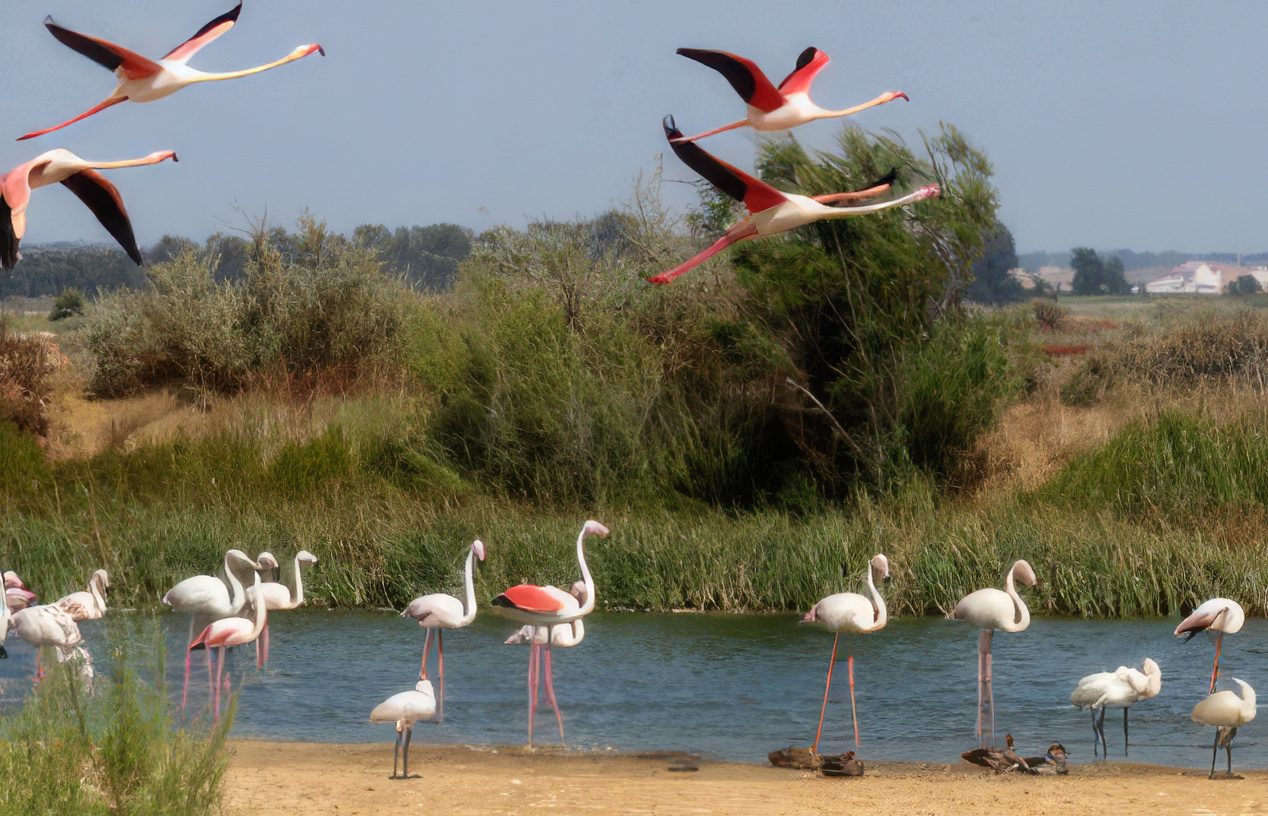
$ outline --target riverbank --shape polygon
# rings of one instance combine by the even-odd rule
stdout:
[[[389,742],[366,744],[288,743],[235,740],[227,780],[226,811],[229,816],[282,816],[297,812],[346,816],[427,812],[497,814],[542,812],[788,814],[867,812],[894,814],[953,814],[990,811],[1021,816],[1045,814],[1118,814],[1135,809],[1157,814],[1228,813],[1249,812],[1268,799],[1268,771],[1248,771],[1231,780],[1209,780],[1197,770],[1124,763],[1072,765],[1070,776],[999,776],[967,764],[907,763],[869,763],[864,778],[826,779],[807,772],[738,763],[698,762],[696,771],[671,771],[683,765],[671,755],[636,755],[528,753],[517,747],[477,748],[415,744],[411,751],[411,768],[421,778],[402,781],[389,780],[393,748]]]

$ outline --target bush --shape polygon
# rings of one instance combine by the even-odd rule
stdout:
[[[51,392],[49,380],[54,368],[46,341],[38,336],[16,334],[10,331],[6,322],[0,317],[0,423],[11,422],[24,432],[45,436],[49,427],[44,407]]]
[[[85,308],[85,294],[80,290],[72,287],[63,290],[54,300],[53,306],[48,316],[49,321],[61,320],[82,313]]]
[[[1242,275],[1227,285],[1227,294],[1234,296],[1241,296],[1257,294],[1263,291],[1262,287],[1258,279],[1252,275]]]
[[[1068,316],[1068,310],[1060,306],[1054,301],[1043,299],[1035,299],[1031,301],[1035,320],[1043,331],[1057,331]]]

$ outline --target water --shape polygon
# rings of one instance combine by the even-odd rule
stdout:
[[[586,619],[587,639],[574,649],[554,649],[555,682],[570,747],[596,750],[684,750],[719,759],[762,763],[770,750],[813,741],[833,635],[790,616],[594,613]],[[1075,763],[1092,761],[1091,714],[1074,710],[1068,696],[1081,676],[1154,657],[1163,670],[1162,693],[1131,708],[1131,761],[1208,768],[1214,730],[1190,722],[1189,712],[1206,693],[1214,647],[1205,635],[1186,643],[1172,636],[1175,620],[1107,622],[1039,618],[1022,634],[997,633],[994,640],[994,678],[998,742],[1010,730],[1023,754],[1040,755],[1053,740],[1065,744]],[[326,742],[392,741],[392,726],[368,723],[369,710],[390,695],[413,687],[424,635],[414,622],[388,613],[306,611],[275,614],[269,672],[256,674],[250,647],[239,647],[229,659],[236,687],[245,675],[233,737]],[[871,760],[953,762],[976,743],[976,632],[963,624],[939,619],[894,620],[879,634],[843,637],[820,748],[828,753],[853,748],[845,655],[854,654],[862,757]],[[416,740],[473,744],[521,744],[526,740],[528,647],[502,645],[515,625],[484,611],[470,628],[446,633],[446,723],[420,725]],[[1250,620],[1240,633],[1224,638],[1221,687],[1234,675],[1260,686],[1268,675],[1268,620]],[[0,679],[9,705],[22,694],[32,670],[33,650],[11,636],[9,660],[0,662]],[[1242,728],[1233,746],[1236,768],[1268,768],[1268,744],[1259,742],[1260,722]],[[172,659],[168,676],[179,692],[187,619],[164,616]],[[538,745],[558,742],[557,725],[543,693],[535,735]],[[190,706],[206,705],[206,658],[195,653]],[[1122,714],[1111,709],[1105,720],[1112,758],[1123,758]],[[105,628],[100,621],[82,625],[91,652],[103,656]]]

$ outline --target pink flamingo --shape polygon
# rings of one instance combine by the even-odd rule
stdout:
[[[220,692],[228,647],[254,642],[260,635],[267,621],[267,604],[261,603],[255,605],[254,621],[241,617],[227,617],[216,621],[207,626],[188,646],[186,661],[186,677],[188,679],[190,656],[193,650],[201,648],[207,649],[209,656],[211,647],[220,648],[214,691],[215,719],[218,720],[220,709]],[[254,575],[254,585],[258,594],[261,581],[258,572]],[[263,668],[263,660],[257,657],[257,668]]]
[[[1188,635],[1185,642],[1192,639],[1199,631],[1216,631],[1216,649],[1209,693],[1214,694],[1219,672],[1219,665],[1223,633],[1234,634],[1242,628],[1245,618],[1245,613],[1239,603],[1230,599],[1217,597],[1206,601],[1198,607],[1178,625],[1174,633],[1177,636]]]
[[[106,610],[105,591],[110,585],[107,571],[103,569],[97,569],[90,578],[88,591],[80,591],[71,593],[55,602],[55,605],[67,611],[76,622],[99,619],[104,616]]]
[[[545,685],[548,697],[556,713],[561,739],[564,743],[562,718],[554,692],[551,663],[551,646],[554,626],[575,622],[594,610],[597,592],[584,556],[584,539],[591,535],[608,536],[609,529],[595,520],[587,520],[577,538],[576,548],[586,600],[578,602],[578,598],[553,586],[542,586],[523,584],[512,587],[495,597],[492,602],[492,612],[517,622],[546,628],[544,667]],[[528,682],[529,697],[528,744],[531,749],[536,699],[536,650],[542,647],[535,644],[531,647]]]
[[[54,605],[35,605],[12,613],[7,626],[23,640],[36,649],[36,680],[43,676],[42,661],[42,650],[46,647],[55,647],[58,664],[78,656],[82,660],[80,671],[85,680],[91,682],[93,672],[90,655],[82,646],[83,638],[77,625],[68,612]]]
[[[231,79],[258,73],[318,52],[325,56],[320,44],[301,45],[282,59],[253,68],[225,73],[205,73],[189,67],[187,63],[190,58],[233,26],[241,11],[241,1],[236,7],[206,24],[191,38],[157,61],[142,56],[105,40],[71,31],[54,23],[49,16],[43,24],[58,41],[114,72],[118,77],[118,85],[107,99],[86,112],[61,124],[21,136],[19,140],[29,139],[60,129],[127,100],[147,102],[165,97],[193,83]]]
[[[54,149],[16,167],[0,178],[0,269],[11,269],[20,258],[19,245],[25,232],[27,208],[32,190],[60,182],[78,196],[122,247],[136,264],[141,265],[142,261],[127,213],[117,188],[95,170],[155,164],[170,158],[177,161],[174,151],[157,152],[140,159],[109,162],[93,162],[84,160],[64,149]]]
[[[747,125],[759,131],[778,131],[792,128],[817,119],[843,117],[900,98],[908,100],[906,93],[889,91],[866,103],[842,110],[825,110],[809,100],[809,92],[813,81],[830,60],[825,53],[811,46],[800,54],[794,71],[776,87],[752,61],[724,51],[680,48],[677,53],[719,71],[748,105],[746,119],[687,138],[676,136],[679,142],[689,142],[718,133]]]
[[[541,652],[548,639],[551,646],[555,647],[570,648],[579,644],[585,637],[584,621],[579,619],[568,624],[555,627],[545,627],[526,625],[522,627],[504,641],[504,645],[516,645],[526,643],[530,645],[529,681],[530,695],[530,716],[534,715],[539,701],[539,682],[541,671]],[[584,604],[586,597],[586,589],[583,581],[576,581],[570,589],[570,593],[580,604]]]
[[[465,567],[465,602],[447,594],[435,593],[421,596],[413,600],[400,615],[415,618],[426,632],[420,677],[420,681],[427,680],[426,666],[433,632],[436,633],[438,648],[438,674],[439,686],[438,709],[438,722],[443,723],[444,676],[443,669],[443,630],[465,628],[474,621],[477,611],[473,582],[474,559],[485,560],[484,544],[478,539],[470,546]]]
[[[750,214],[730,227],[713,245],[677,267],[648,279],[653,284],[667,283],[734,243],[755,238],[778,235],[820,220],[857,216],[936,197],[941,193],[939,185],[929,185],[903,197],[882,203],[851,207],[829,207],[829,203],[872,198],[889,190],[895,177],[893,172],[864,190],[810,197],[782,192],[714,157],[692,142],[676,141],[680,135],[672,116],[666,116],[663,126],[673,150],[684,163],[728,196],[743,203]]]

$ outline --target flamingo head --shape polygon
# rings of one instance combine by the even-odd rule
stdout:
[[[301,58],[318,52],[321,56],[325,56],[324,50],[320,44],[309,44],[297,48],[292,52],[290,56],[295,59]]]
[[[6,570],[3,574],[4,589],[25,589],[24,583],[16,573],[10,570]]]
[[[1016,561],[1011,570],[1014,579],[1029,587],[1036,587],[1038,582],[1036,575],[1030,564],[1023,559]]]
[[[102,586],[108,588],[110,584],[108,573],[105,569],[98,569],[93,574],[89,582],[99,580],[100,580]]]
[[[574,582],[569,591],[579,603],[584,604],[586,601],[588,595],[585,583],[581,580]]]
[[[812,623],[817,621],[817,603],[801,618],[800,622],[807,623]]]
[[[256,561],[257,565],[256,569],[277,569],[281,567],[276,559],[270,552],[265,551],[258,554]]]
[[[470,549],[480,561],[485,560],[485,547],[482,541],[477,538],[472,544]]]
[[[318,558],[307,550],[301,550],[296,556],[296,560],[300,561],[300,562],[313,564],[318,562]]]
[[[593,520],[589,520],[585,522],[582,533],[583,536],[597,535],[603,537],[607,537],[610,532],[608,528],[599,522]]]
[[[1143,662],[1142,669],[1142,673],[1148,676],[1157,675],[1161,674],[1159,665],[1151,658],[1146,658]]]
[[[266,568],[253,560],[244,552],[238,549],[232,549],[226,552],[226,564],[230,561],[238,561],[243,563],[258,571]]]
[[[887,557],[883,554],[878,554],[870,561],[870,566],[873,582],[889,582],[891,578]]]
[[[881,95],[882,103],[891,101],[898,98],[902,98],[906,101],[910,100],[905,92],[897,91],[889,91]]]
[[[168,159],[170,159],[174,162],[180,162],[175,151],[168,150],[166,151],[160,151],[149,154],[146,159],[154,163],[158,163]]]
[[[930,184],[916,191],[917,198],[914,199],[917,201],[940,197],[942,192],[941,187],[937,184]]]

